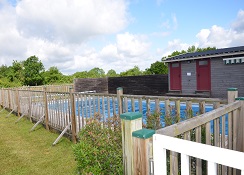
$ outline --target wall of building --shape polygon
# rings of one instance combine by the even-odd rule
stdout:
[[[95,90],[98,93],[105,93],[116,94],[116,90],[119,86],[123,88],[123,92],[124,94],[145,95],[166,95],[164,94],[168,92],[168,75],[146,75],[144,76],[135,76],[119,77],[97,78],[75,79],[74,80],[74,91],[76,92],[91,91]]]
[[[227,98],[227,89],[231,87],[238,88],[239,97],[240,96],[244,96],[244,64],[224,64],[224,62],[222,58],[211,59],[211,89],[211,93],[212,97],[225,98]]]
[[[168,75],[147,75],[143,76],[137,76],[117,77],[112,77],[108,78],[108,89],[109,93],[116,93],[116,89],[119,87],[123,87],[123,93],[125,94],[144,95],[166,95],[164,94],[168,92]]]
[[[108,93],[108,78],[77,78],[75,79],[74,80],[74,91],[76,92],[93,91],[95,90],[98,93]]]
[[[194,61],[189,62],[185,61],[182,62],[181,63],[181,68],[182,84],[182,93],[183,93],[187,94],[192,93],[190,94],[195,93],[196,89],[197,89],[196,84],[197,86],[196,75],[196,62]]]

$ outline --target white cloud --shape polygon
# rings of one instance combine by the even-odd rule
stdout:
[[[17,5],[16,9],[18,30],[26,37],[35,37],[44,38],[53,41],[61,41],[73,43],[78,43],[82,42],[92,36],[115,33],[123,29],[127,24],[127,8],[126,4],[124,0],[98,0],[100,1],[92,0],[87,1],[75,0],[21,0]]]
[[[101,50],[97,50],[93,48],[83,48],[87,51],[79,54],[74,57],[74,61],[72,65],[67,64],[65,69],[69,72],[89,70],[94,67],[98,67],[102,68],[106,71],[113,69],[117,72],[125,71],[126,70],[132,68],[137,65],[142,69],[144,69],[153,62],[148,54],[150,44],[145,41],[146,37],[142,35],[135,35],[127,32],[122,34],[117,34],[116,39],[116,43],[105,45]]]
[[[240,32],[244,32],[244,10],[240,10],[238,13],[237,18],[233,23],[232,26],[235,31]]]
[[[206,47],[211,46],[211,47],[215,46],[218,48],[230,47],[234,46],[238,46],[243,45],[244,41],[244,11],[242,10],[240,10],[237,15],[237,18],[233,22],[230,29],[226,29],[220,26],[214,25],[209,29],[203,29],[196,35],[200,47]]]
[[[144,41],[145,40],[145,36],[141,35],[134,35],[127,32],[123,34],[118,34],[116,38],[117,38],[117,46],[118,52],[119,54],[123,54],[126,57],[133,57],[140,56],[146,53],[146,52],[150,45],[149,43]]]

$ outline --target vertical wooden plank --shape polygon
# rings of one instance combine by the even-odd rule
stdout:
[[[219,118],[218,118],[214,120],[214,146],[221,147],[220,142],[220,122]],[[214,102],[213,107],[215,109],[219,108],[220,104],[219,102]],[[219,175],[221,170],[221,165],[219,165],[218,167],[217,165],[217,171]]]
[[[98,105],[98,111],[100,117],[101,115],[101,107],[100,96],[97,97]]]
[[[202,175],[202,160],[200,159],[196,159],[196,175]],[[197,127],[195,131],[196,133],[196,141],[197,143],[201,143],[201,126]]]
[[[16,98],[17,112],[17,116],[20,117],[20,103],[19,92],[18,88],[14,89],[16,90]]]
[[[192,102],[189,100],[187,100],[186,103],[186,119],[192,118],[193,116],[192,106]]]
[[[142,113],[142,98],[139,98],[139,112]]]
[[[229,112],[231,113],[228,113],[228,149],[232,150],[233,148],[233,112]],[[233,171],[233,170],[232,168],[228,167],[228,175],[232,175]]]
[[[211,145],[211,125],[209,121],[208,124],[207,122],[205,126],[206,130],[205,133],[206,131],[206,144]]]
[[[81,106],[82,120],[82,127],[83,129],[85,125],[84,114],[84,106],[83,108],[84,104],[84,97],[82,94],[81,99]],[[99,109],[100,109],[100,108],[99,107]],[[99,112],[100,112],[100,111],[99,110]]]
[[[84,112],[85,110],[85,115],[84,116],[87,121],[88,117],[88,112],[87,99],[87,95],[84,95],[84,102],[85,106],[83,107],[85,107]]]
[[[170,174],[174,174],[178,175],[178,153],[171,151],[170,152]]]
[[[155,102],[155,111],[158,115],[160,112],[159,99],[156,99]]]
[[[167,98],[165,101],[165,126],[168,126],[172,124],[171,120],[172,121],[170,114],[170,102]]]
[[[123,105],[122,107],[123,103],[122,98],[123,92],[123,88],[119,87],[118,89],[117,87],[117,95],[118,107],[118,111],[119,115],[123,113]]]
[[[221,146],[222,148],[226,148],[226,141],[225,126],[226,122],[225,121],[225,116],[226,115],[222,116],[222,126],[221,141]],[[222,165],[222,174],[226,174],[227,172],[227,167]]]
[[[126,97],[124,97],[124,111],[127,112],[128,112],[128,98]]]
[[[115,118],[116,114],[116,106],[115,108],[116,104],[115,106],[115,100],[116,100],[114,96],[113,99],[113,115]]]
[[[95,95],[93,95],[93,117],[95,117],[95,113],[97,112],[96,107],[96,101],[95,103],[96,99],[95,101]]]
[[[150,103],[150,99],[148,97],[146,100],[147,114],[148,115],[152,114],[151,113]]]
[[[109,122],[109,126],[112,126],[110,125],[111,121],[110,110],[110,98],[108,95],[107,100],[107,114],[108,114],[107,118]]]
[[[180,114],[180,100],[176,100],[175,103],[176,119],[177,124],[179,122],[180,122],[181,117]]]
[[[184,133],[184,140],[189,140],[190,142],[191,138],[191,133],[192,132],[188,131]],[[191,164],[191,160],[189,157],[189,168],[188,166],[189,169],[190,174],[192,171]],[[187,168],[187,167],[186,166],[186,168]]]
[[[131,99],[131,104],[132,112],[135,112],[135,100],[133,96]]]
[[[45,106],[44,105],[45,109],[45,126],[48,131],[49,129],[49,123],[48,110],[48,106],[47,95],[46,88],[45,86],[43,93],[44,98],[44,102]]]
[[[76,141],[76,117],[75,112],[76,114],[75,105],[75,97],[73,93],[72,94],[72,90],[70,87],[70,96],[71,100],[70,98],[71,106],[71,125],[72,135],[72,139],[73,143],[76,143],[77,139]]]
[[[106,118],[105,113],[105,107],[104,96],[102,96],[102,108],[103,116],[102,114],[103,118],[103,124],[105,124],[105,116]]]

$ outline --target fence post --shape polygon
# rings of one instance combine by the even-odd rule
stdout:
[[[16,94],[15,92],[16,98],[17,113],[18,117],[20,117],[20,109],[19,96],[19,92],[17,87],[16,89]]]
[[[29,105],[28,109],[29,108],[28,112],[29,118],[30,116],[29,120],[32,121],[32,98],[30,86],[28,86],[28,94],[29,98],[28,99]],[[23,110],[22,112],[24,112]],[[44,104],[45,104],[45,103],[44,102]]]
[[[133,138],[133,142],[134,146],[133,151],[134,151],[133,155],[134,159],[133,164],[134,162],[134,174],[142,174],[140,175],[152,174],[153,172],[152,168],[153,168],[150,161],[153,157],[152,148],[152,137],[154,133],[155,135],[155,130],[143,129],[135,131],[132,134]]]
[[[229,88],[227,89],[228,93],[228,104],[234,102],[235,100],[236,97],[237,99],[238,95],[238,89],[236,88]]]
[[[11,103],[10,98],[11,100],[10,93],[10,89],[8,89],[8,107],[11,111]]]
[[[118,113],[120,116],[123,112],[123,102],[121,98],[121,97],[123,94],[123,88],[122,87],[118,87],[117,90],[117,94],[118,108]]]
[[[70,98],[71,106],[71,119],[72,139],[73,143],[76,143],[76,120],[75,109],[75,105],[74,94],[72,92],[72,88],[71,86],[69,90],[70,92],[70,96],[71,100]]]
[[[239,120],[237,123],[237,136],[236,143],[237,141],[236,147],[237,151],[244,152],[244,127],[243,129],[244,123],[244,97],[239,97],[234,99],[237,100],[241,102],[241,107],[238,111],[238,115],[237,116]],[[235,170],[237,175],[241,175],[241,171],[239,170]]]
[[[48,103],[47,96],[46,87],[43,87],[43,91],[44,89],[43,94],[45,107],[44,111],[45,109],[45,125],[47,130],[49,130],[49,124],[48,109]]]
[[[138,112],[128,112],[120,115],[121,120],[122,138],[123,157],[123,159],[124,175],[132,175],[134,174],[133,171],[134,170],[133,165],[133,143],[132,132],[137,130],[142,129],[142,114]]]

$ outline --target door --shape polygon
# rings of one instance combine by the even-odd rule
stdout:
[[[210,63],[210,59],[206,60],[197,60],[196,64],[197,76],[197,90],[201,90],[205,91],[203,90],[210,91],[211,89],[211,80]]]
[[[176,62],[178,63],[171,63],[170,66],[170,90],[181,90],[181,66],[180,62]]]

